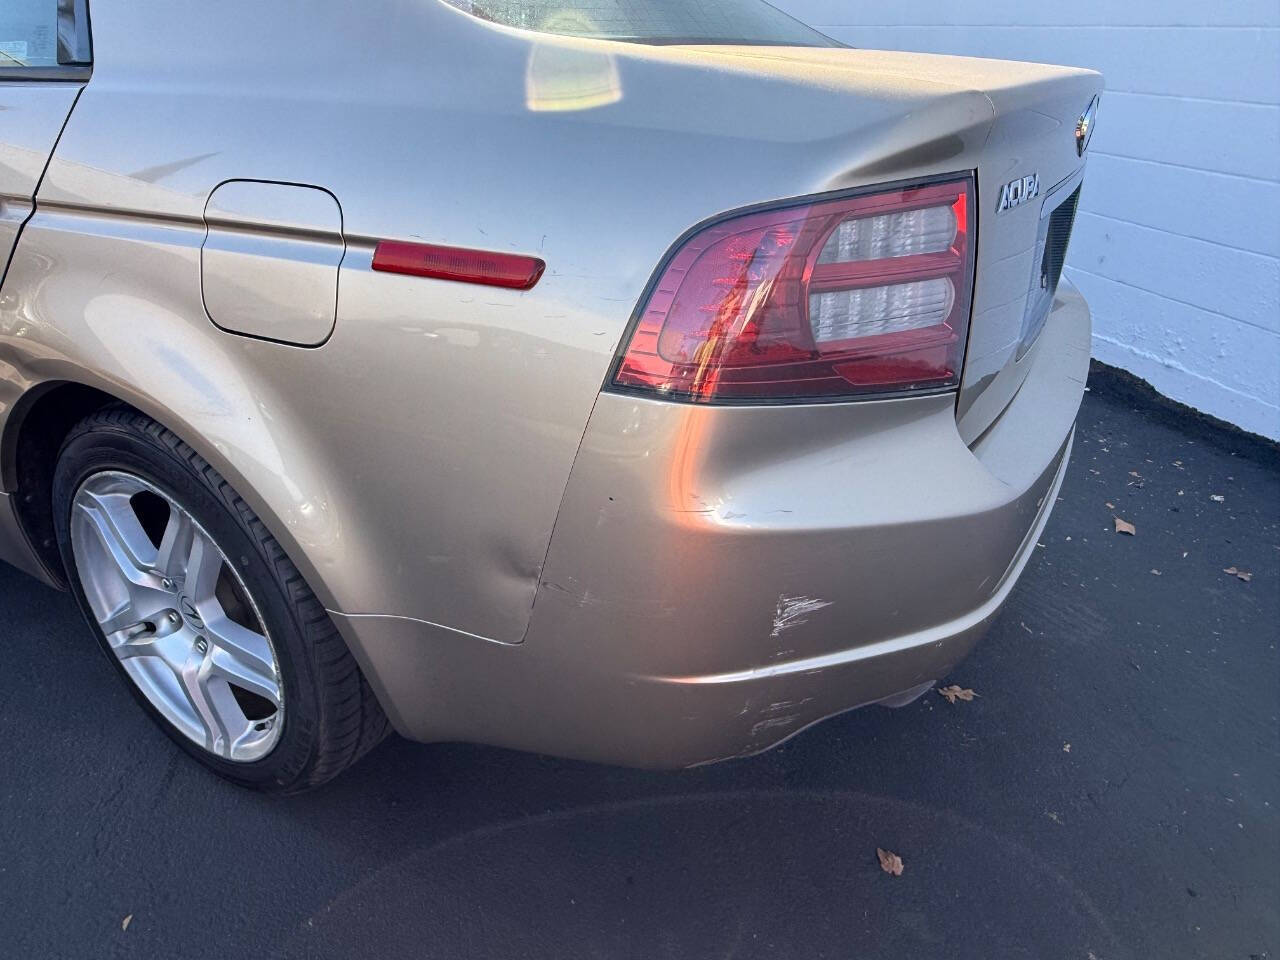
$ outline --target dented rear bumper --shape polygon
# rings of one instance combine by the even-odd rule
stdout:
[[[414,621],[344,617],[342,625],[400,731],[418,739],[474,741],[639,766],[685,766],[758,752],[833,714],[885,699],[946,675],[981,636],[1004,602],[1033,550],[1062,480],[1088,366],[1090,323],[1085,301],[1065,282],[1043,334],[1022,362],[1030,365],[1019,393],[982,437],[967,446],[957,432],[954,396],[796,407],[697,407],[605,393],[598,401],[565,493],[524,643],[503,645]]]

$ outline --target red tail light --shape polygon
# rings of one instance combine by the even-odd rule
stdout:
[[[972,177],[967,177],[731,216],[694,233],[673,253],[649,294],[612,381],[615,386],[653,391],[663,396],[705,402],[827,399],[954,388],[958,385],[968,327],[973,280]]]

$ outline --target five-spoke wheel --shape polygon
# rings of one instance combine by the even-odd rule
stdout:
[[[220,775],[245,785],[278,792],[300,791],[334,777],[384,738],[388,721],[329,614],[266,525],[215,468],[173,433],[130,407],[112,406],[93,413],[72,429],[62,446],[53,476],[53,518],[67,579],[106,654],[148,712],[176,743]]]
[[[114,470],[94,474],[82,483],[73,500],[71,539],[78,573],[91,609],[111,649],[146,697],[174,726],[210,752],[233,761],[258,760],[274,747],[282,725],[284,702],[278,662],[269,636],[245,587],[219,546],[188,512],[143,478]]]

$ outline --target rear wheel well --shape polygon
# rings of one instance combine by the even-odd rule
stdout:
[[[5,489],[13,491],[15,510],[25,535],[47,571],[58,584],[66,584],[56,540],[52,504],[52,484],[54,469],[63,442],[73,427],[92,412],[121,401],[105,392],[76,383],[62,382],[35,387],[20,399],[8,417],[0,447],[0,471]]]

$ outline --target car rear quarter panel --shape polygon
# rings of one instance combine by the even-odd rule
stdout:
[[[126,399],[179,433],[231,480],[270,526],[331,610],[420,620],[504,643],[521,642],[570,468],[604,377],[642,289],[670,243],[694,223],[727,208],[857,184],[975,168],[993,114],[986,96],[932,81],[889,76],[874,66],[775,65],[766,77],[750,54],[647,48],[528,35],[485,26],[433,0],[294,5],[95,0],[95,73],[63,134],[8,280],[0,314],[1,408],[8,411],[26,389],[57,378],[88,383]],[[321,346],[307,349],[238,336],[215,328],[201,303],[199,253],[207,230],[202,215],[212,190],[229,179],[301,183],[329,190],[341,204],[345,239],[335,331]],[[538,254],[550,265],[537,289],[524,294],[371,272],[372,246],[382,237]]]

